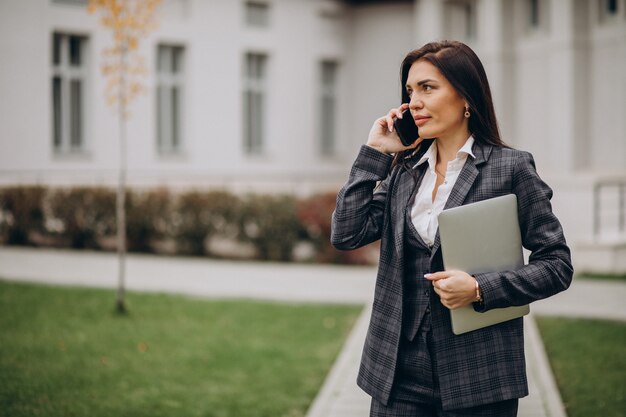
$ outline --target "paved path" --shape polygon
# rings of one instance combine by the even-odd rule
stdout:
[[[358,267],[300,264],[243,262],[223,261],[198,258],[169,257],[133,254],[127,257],[127,290],[176,293],[211,298],[247,298],[288,301],[363,304],[369,301],[374,289],[375,269],[371,267]],[[12,280],[49,283],[61,285],[77,285],[104,288],[114,288],[117,284],[118,263],[115,254],[98,252],[38,249],[25,249],[0,246],[0,277]]]
[[[369,408],[369,397],[358,388],[355,383],[361,351],[369,319],[371,300],[374,288],[375,268],[218,261],[197,258],[159,257],[144,255],[130,255],[127,262],[127,286],[128,290],[177,293],[212,298],[249,298],[304,302],[349,303],[367,305],[364,310],[318,395],[308,412],[307,417],[367,417]],[[533,315],[549,315],[603,318],[626,321],[626,309],[623,302],[626,297],[626,284],[618,282],[596,282],[580,280],[574,282],[569,290],[549,299],[533,303],[531,315],[525,318],[527,368],[529,379],[530,395],[520,401],[519,417],[565,417],[562,402],[554,381],[534,320]],[[50,283],[60,285],[77,285],[111,288],[116,286],[117,263],[115,255],[106,253],[14,248],[0,247],[0,277],[12,280]]]

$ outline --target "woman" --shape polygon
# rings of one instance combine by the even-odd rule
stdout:
[[[452,334],[448,309],[472,305],[478,311],[526,304],[552,295],[568,288],[573,274],[569,252],[560,223],[551,210],[551,189],[538,177],[531,154],[507,147],[500,137],[487,78],[481,62],[469,47],[458,41],[432,42],[408,54],[401,65],[402,105],[376,120],[352,168],[348,181],[339,193],[332,223],[332,242],[338,249],[355,249],[381,238],[381,250],[372,315],[361,362],[358,383],[372,398],[370,416],[517,416],[518,398],[528,395],[523,346],[523,319],[519,318],[460,335]],[[524,247],[531,251],[528,265],[514,271],[469,275],[464,271],[444,271],[439,243],[437,216],[443,209],[512,193],[517,195],[519,223]],[[403,146],[392,124],[407,108],[415,121],[421,135],[410,147]]]

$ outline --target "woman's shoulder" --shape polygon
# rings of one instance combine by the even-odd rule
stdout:
[[[532,153],[527,151],[518,149],[511,147],[493,147],[491,152],[490,159],[497,159],[509,162],[509,163],[514,164],[523,163],[523,161],[527,161],[534,164],[534,159]]]

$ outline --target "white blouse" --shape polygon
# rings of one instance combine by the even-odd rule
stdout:
[[[427,161],[429,166],[425,173],[411,210],[411,218],[414,225],[421,238],[427,245],[432,246],[435,238],[438,227],[438,216],[442,211],[461,170],[467,159],[468,155],[475,157],[471,150],[475,139],[471,135],[465,143],[462,148],[458,151],[455,159],[448,162],[444,182],[439,186],[434,202],[432,199],[432,193],[437,179],[437,175],[435,169],[437,158],[437,150],[436,141],[431,145],[427,151],[420,159],[414,168],[422,164]]]

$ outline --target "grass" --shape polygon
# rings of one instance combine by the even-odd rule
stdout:
[[[577,278],[583,279],[598,280],[619,281],[626,282],[626,273],[622,274],[595,273],[586,273],[584,272],[577,276]]]
[[[626,408],[626,323],[592,320],[549,318],[539,318],[537,321],[569,417],[587,417],[591,416],[614,417],[624,417]]]
[[[301,305],[245,301],[210,301],[167,295],[129,293],[129,316],[120,316],[113,313],[114,291],[17,284],[0,281],[0,416],[126,416],[189,416],[222,417],[304,416],[361,309],[356,306]]]

